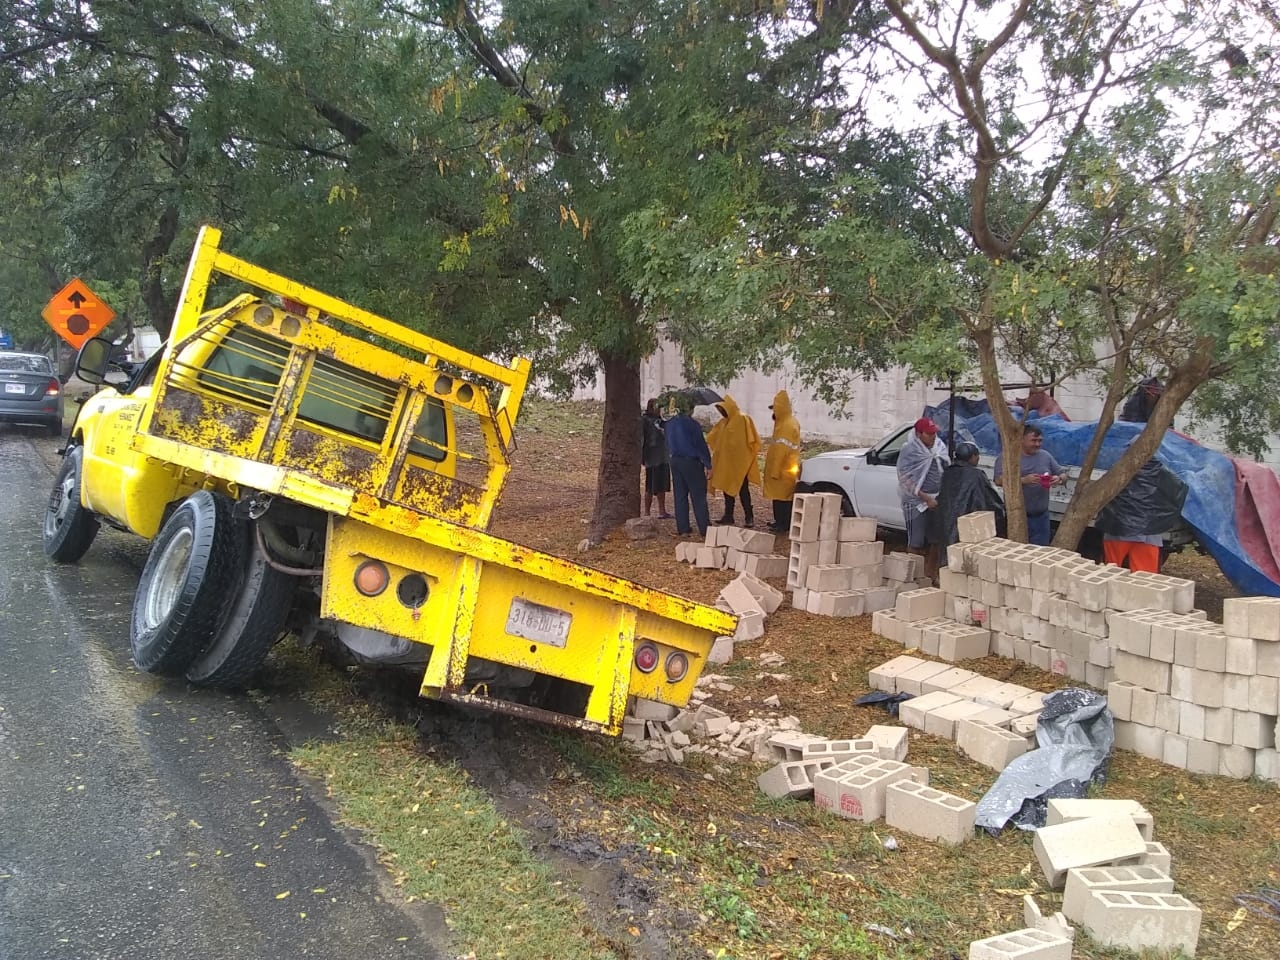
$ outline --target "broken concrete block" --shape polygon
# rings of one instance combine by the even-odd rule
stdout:
[[[871,740],[876,746],[880,758],[902,762],[906,760],[908,753],[908,730],[904,727],[896,727],[885,725],[873,725],[866,732],[865,739]]]
[[[707,657],[707,662],[713,664],[721,664],[730,662],[733,658],[734,641],[732,637],[717,637]]]
[[[1069,924],[1065,915],[1059,911],[1047,916],[1042,911],[1032,895],[1028,894],[1023,896],[1024,912],[1024,923],[1025,927],[1036,929],[1055,934],[1069,940],[1075,941],[1075,929]]]
[[[705,569],[723,569],[726,553],[726,548],[722,546],[704,546],[698,548],[695,561],[695,567]],[[715,530],[724,528],[711,528]]]
[[[756,639],[764,635],[765,629],[765,617],[763,613],[750,612],[738,616],[738,622],[733,636],[734,642]]]

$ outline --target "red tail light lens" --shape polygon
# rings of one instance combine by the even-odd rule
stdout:
[[[653,643],[644,643],[637,648],[634,660],[637,669],[641,672],[647,674],[655,671],[660,659],[658,648]]]
[[[46,387],[45,396],[58,396],[60,393],[60,383],[56,380],[50,380]]]
[[[669,681],[674,683],[684,678],[689,668],[689,661],[686,654],[676,651],[668,655],[665,664],[665,671]]]

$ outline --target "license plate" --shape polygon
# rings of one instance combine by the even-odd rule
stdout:
[[[20,383],[11,382],[5,384],[5,392],[9,394],[25,394],[26,390],[24,384]]]
[[[521,598],[513,598],[505,628],[506,634],[561,648],[566,647],[572,617],[569,613],[553,608],[533,603]]]

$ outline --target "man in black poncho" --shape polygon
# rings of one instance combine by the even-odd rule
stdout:
[[[997,529],[1003,535],[1005,513],[1003,500],[984,472],[978,467],[979,450],[973,443],[961,442],[955,448],[952,464],[944,468],[940,491],[937,497],[937,508],[928,513],[930,542],[938,544],[941,552],[958,540],[958,517],[974,512],[992,511],[996,514]]]

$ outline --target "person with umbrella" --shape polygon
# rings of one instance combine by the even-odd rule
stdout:
[[[723,418],[712,427],[707,439],[713,455],[710,487],[724,492],[725,504],[724,514],[716,521],[717,525],[733,524],[735,511],[735,494],[742,498],[744,527],[753,527],[754,521],[750,490],[751,483],[760,484],[759,458],[760,438],[752,418],[742,412],[732,397],[726,394],[716,408]]]

